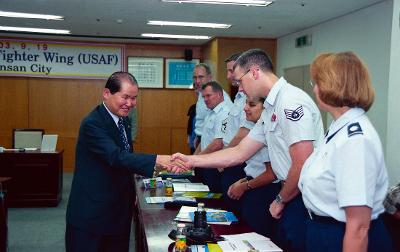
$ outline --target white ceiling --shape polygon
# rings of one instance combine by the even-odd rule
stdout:
[[[232,6],[222,5],[164,3],[160,0],[0,0],[0,10],[6,11],[27,12],[45,14],[61,15],[65,17],[65,21],[48,21],[28,19],[21,19],[0,17],[0,26],[12,26],[35,27],[71,30],[72,36],[60,37],[66,39],[91,40],[95,37],[104,37],[112,39],[101,38],[102,41],[109,41],[133,43],[138,43],[142,42],[151,43],[198,45],[205,44],[206,40],[173,40],[169,39],[155,40],[149,40],[139,39],[141,33],[160,33],[198,35],[206,35],[214,37],[270,38],[277,38],[341,16],[383,1],[382,0],[276,0],[272,5],[265,7]],[[148,20],[181,21],[227,23],[233,25],[230,29],[224,29],[191,28],[150,26],[146,24]],[[34,35],[7,33],[2,32],[0,35],[7,36],[39,37]],[[46,36],[46,38],[61,38],[53,36]],[[122,23],[117,23],[118,19],[122,19]]]

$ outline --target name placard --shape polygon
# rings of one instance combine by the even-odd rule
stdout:
[[[0,75],[7,76],[51,77],[56,78],[80,78],[99,79],[108,78],[114,71],[121,71],[125,69],[125,47],[122,45],[98,44],[92,44],[68,42],[37,41],[23,40],[9,40],[0,38]]]

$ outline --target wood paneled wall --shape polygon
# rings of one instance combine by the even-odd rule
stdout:
[[[189,153],[186,137],[187,118],[187,110],[195,101],[194,91],[190,90],[172,90],[160,89],[154,90],[148,89],[140,90],[137,108],[138,110],[138,132],[135,144],[135,149],[147,153],[170,154],[177,152]]]
[[[216,80],[220,83],[227,92],[230,91],[230,83],[227,82],[226,75],[226,68],[225,59],[234,53],[239,53],[254,48],[258,48],[263,50],[267,52],[271,58],[272,62],[276,65],[276,53],[277,39],[241,38],[214,38],[203,47],[203,57],[205,62],[211,62],[210,64],[212,67],[214,78]]]
[[[196,100],[193,90],[175,89],[140,89],[137,106],[138,112],[138,128],[135,146],[135,150],[148,153],[167,154],[171,154],[177,152],[189,153],[189,149],[187,143],[186,126],[187,128],[187,110]],[[152,45],[127,45],[127,56],[142,56],[153,57],[176,58],[184,58],[184,49],[192,49],[194,58],[202,59],[201,47],[197,46],[178,46],[164,45],[160,46]]]
[[[64,171],[74,171],[76,141],[81,120],[98,104],[102,102],[102,91],[106,80],[54,79],[46,78],[6,77],[0,76],[0,145],[11,149],[12,143],[12,128],[44,128],[46,133],[59,135],[57,148],[64,149]],[[169,154],[177,152],[189,153],[186,141],[187,111],[190,105],[196,102],[196,98],[193,90],[167,89],[140,89],[137,106],[138,112],[138,132],[135,145],[135,151],[142,152],[164,154]],[[276,40],[219,39],[213,41],[204,47],[196,46],[153,45],[133,44],[126,45],[126,56],[142,56],[172,58],[184,58],[184,49],[193,49],[193,58],[207,59],[208,63],[212,64],[216,79],[224,85],[228,92],[230,88],[226,81],[226,72],[224,59],[234,52],[254,47],[265,48],[271,53],[275,63]]]
[[[48,79],[42,78],[0,77],[0,145],[8,148],[12,148],[12,128],[43,128],[46,134],[59,134],[57,147],[64,150],[64,170],[69,171],[73,170],[74,165],[76,140],[80,123],[82,119],[87,113],[93,109],[95,105],[101,103],[101,96],[105,81],[99,80]]]
[[[0,76],[0,146],[12,148],[12,128],[43,128],[47,134],[59,134],[57,148],[64,149],[64,171],[74,171],[75,149],[80,122],[96,105],[101,103],[105,80],[92,80],[18,77],[6,77]],[[141,152],[169,154],[179,151],[187,153],[189,152],[186,142],[187,110],[196,100],[193,90],[159,89],[140,89],[137,107],[138,111],[138,134],[135,145],[135,150]],[[154,45],[135,45],[131,44],[127,46],[126,56],[148,56],[170,58],[184,58],[184,49],[188,48],[192,49],[194,58],[201,58],[201,47],[197,46],[190,47],[186,46]]]

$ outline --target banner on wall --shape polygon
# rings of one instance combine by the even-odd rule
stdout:
[[[125,48],[123,45],[96,44],[65,42],[41,41],[10,39],[0,39],[0,75],[5,76],[19,76],[40,77],[63,78],[78,78],[99,79],[108,78],[113,72],[125,70]]]

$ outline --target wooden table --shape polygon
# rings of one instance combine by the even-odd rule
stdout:
[[[171,230],[176,228],[176,222],[172,220],[176,217],[179,209],[164,209],[163,204],[147,204],[144,197],[151,196],[164,196],[164,189],[148,190],[144,190],[142,180],[137,177],[135,179],[135,186],[137,198],[135,205],[134,219],[136,244],[136,250],[146,252],[144,251],[156,252],[160,251],[164,252],[173,246],[173,241],[168,236],[168,234]],[[228,226],[222,225],[211,225],[213,232],[218,235],[227,234],[234,234],[238,233],[251,232],[249,226],[239,219],[239,223]],[[207,207],[224,209],[226,207],[222,200],[223,199],[214,200],[206,199],[201,201],[203,201]]]
[[[63,150],[52,152],[30,151],[23,152],[13,151],[0,152],[0,176],[5,177],[12,177],[12,179],[8,184],[8,200],[9,206],[15,207],[16,206],[57,206],[61,199],[62,193],[63,161]]]

